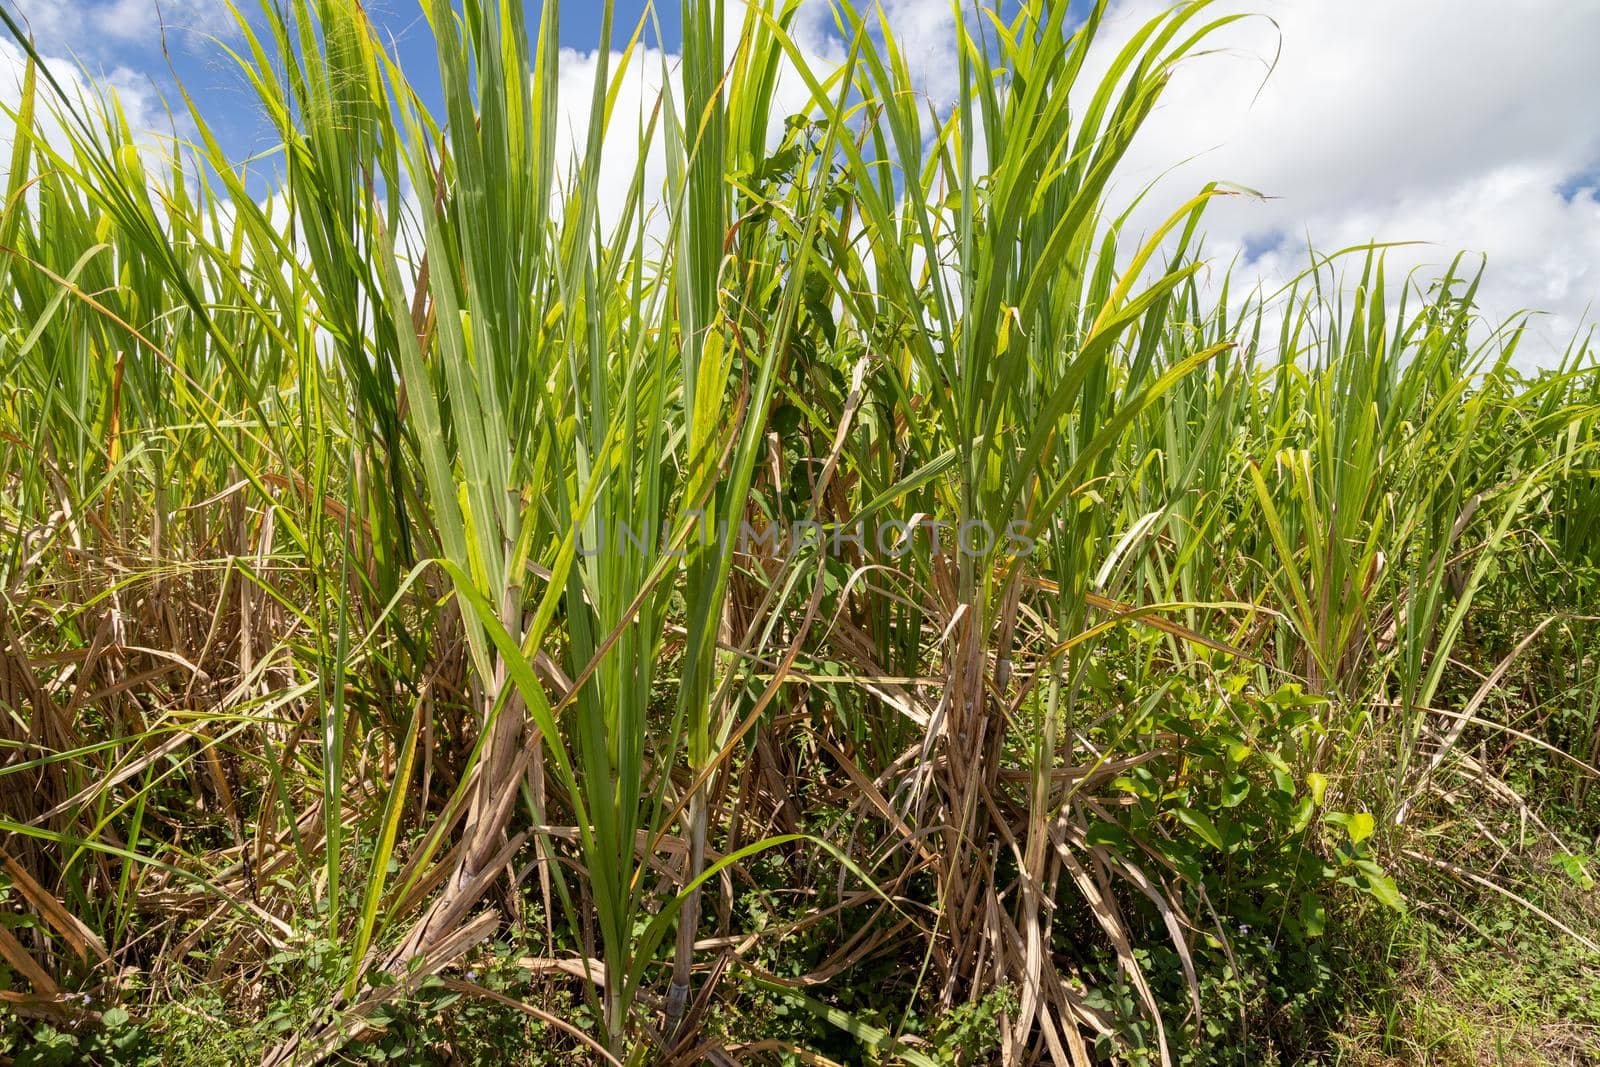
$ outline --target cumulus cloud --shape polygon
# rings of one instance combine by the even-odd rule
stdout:
[[[158,42],[164,32],[181,40],[229,35],[236,27],[225,0],[131,0],[10,0],[12,7],[23,15],[29,28],[45,47],[69,49],[77,54],[92,54],[122,45],[146,45]]]
[[[640,161],[640,139],[665,92],[680,110],[683,105],[680,55],[655,48],[636,49],[624,71],[621,52],[613,51],[608,55],[608,78],[623,72],[607,130],[597,192],[597,211],[601,224],[608,227],[617,222]],[[558,91],[561,128],[556,153],[558,170],[570,166],[585,149],[592,121],[591,108],[594,80],[601,53],[564,48],[560,52]],[[644,155],[643,196],[653,238],[666,237],[664,201],[667,176],[664,117],[658,118]],[[807,109],[812,95],[803,77],[791,66],[780,69],[768,132],[769,143],[778,143],[787,116]],[[731,49],[744,20],[744,5],[732,2],[726,10],[726,38]],[[807,57],[819,73],[827,71],[830,60],[817,54]]]
[[[639,139],[650,124],[651,115],[665,86],[681,101],[681,82],[677,75],[677,57],[647,47],[634,53],[625,69],[604,142],[595,205],[601,225],[609,229],[617,223],[639,166]],[[558,173],[568,173],[586,150],[592,119],[591,110],[593,87],[601,53],[561,49],[557,92],[560,105],[560,127],[555,156]],[[667,176],[664,142],[658,119],[654,137],[644,154],[644,187],[646,200],[658,205]],[[624,59],[620,51],[608,54],[608,77],[615,77]],[[652,219],[659,238],[660,213],[657,209]]]
[[[159,150],[151,154],[158,159],[169,149],[172,133],[189,133],[186,116],[170,117],[150,81],[127,67],[117,67],[91,80],[75,63],[60,56],[41,53],[43,63],[77,107],[99,108],[102,95],[114,92],[130,125],[145,146]],[[0,39],[0,113],[14,113],[21,101],[26,59],[22,49],[9,40]],[[36,121],[45,140],[58,150],[66,151],[69,142],[53,106],[52,98],[41,77],[38,83]],[[16,130],[9,121],[0,121],[0,182],[4,179]]]
[[[912,78],[935,106],[945,106],[954,100],[959,90],[959,68],[954,8],[943,0],[880,0],[882,20],[869,14],[867,26],[870,32],[879,33],[881,23],[887,23],[904,58]],[[795,31],[797,41],[813,55],[830,63],[842,63],[845,57],[843,33],[835,17],[829,0],[804,0],[796,18]],[[871,6],[862,5],[864,10],[872,12]]]
[[[1228,198],[1208,211],[1209,251],[1222,262],[1240,256],[1239,273],[1277,283],[1305,268],[1307,242],[1324,251],[1375,240],[1426,242],[1389,251],[1391,268],[1438,272],[1461,250],[1487,256],[1488,270],[1478,303],[1492,320],[1526,309],[1539,310],[1528,358],[1548,361],[1600,304],[1600,115],[1591,107],[1595,42],[1600,41],[1600,5],[1546,0],[1407,0],[1346,0],[1338,4],[1229,0],[1217,13],[1258,11],[1264,14],[1226,27],[1209,43],[1215,51],[1182,64],[1122,173],[1125,193],[1160,179],[1145,225],[1157,209],[1211,179],[1236,182],[1273,199]],[[1104,44],[1114,44],[1164,8],[1153,0],[1124,0],[1115,7]]]
[[[1131,224],[1146,233],[1210,179],[1258,190],[1265,198],[1220,198],[1207,210],[1207,254],[1219,265],[1235,264],[1235,279],[1260,279],[1270,291],[1308,266],[1307,246],[1326,251],[1373,242],[1418,242],[1387,251],[1391,277],[1416,268],[1423,278],[1443,271],[1460,250],[1488,259],[1479,305],[1486,318],[1497,321],[1522,310],[1537,310],[1524,360],[1548,362],[1600,309],[1600,114],[1592,107],[1595,45],[1600,39],[1600,5],[1556,0],[1340,0],[1221,0],[1202,17],[1251,16],[1223,28],[1175,72],[1162,104],[1150,118],[1121,173],[1116,193],[1126,203],[1155,183]],[[948,104],[957,92],[954,16],[947,0],[882,0],[913,74],[934,105]],[[1084,77],[1093,80],[1134,32],[1170,7],[1168,0],[1114,0]],[[801,13],[801,34],[817,53],[841,60],[844,54],[826,0],[808,0]]]
[[[1152,181],[1157,187],[1133,222],[1146,230],[1208,179],[1257,189],[1270,199],[1231,198],[1214,203],[1207,220],[1208,252],[1217,264],[1235,263],[1235,276],[1277,284],[1305,267],[1307,244],[1325,251],[1370,241],[1423,242],[1389,251],[1391,271],[1441,271],[1459,249],[1488,257],[1488,273],[1479,304],[1490,319],[1536,308],[1534,357],[1546,360],[1600,307],[1600,115],[1591,107],[1594,43],[1600,40],[1600,5],[1557,0],[1366,0],[1220,0],[1211,13],[1257,13],[1216,33],[1203,55],[1182,63],[1121,174],[1118,194],[1129,201]],[[609,222],[634,174],[637,128],[666,83],[676,91],[676,56],[656,50],[636,52],[608,137],[599,208]],[[881,0],[914,75],[935,105],[955,96],[957,70],[952,10],[947,0]],[[43,39],[95,30],[131,50],[157,33],[153,0],[20,0]],[[596,53],[564,49],[560,60],[567,157],[584,142]],[[823,69],[844,54],[827,0],[806,0],[796,36]],[[1115,0],[1097,48],[1103,62],[1147,19],[1164,11],[1164,0]],[[217,34],[229,26],[222,0],[167,0],[162,6],[168,25]],[[150,112],[153,96],[122,63],[105,76]],[[658,140],[645,157],[647,189],[658,196],[666,175]],[[780,115],[804,106],[804,90],[791,75]]]

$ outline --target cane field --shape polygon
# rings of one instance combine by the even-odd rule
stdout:
[[[1600,1062],[1600,771],[1600,373],[1586,335],[1530,364],[1523,320],[1486,321],[1477,308],[1494,268],[1469,255],[1432,274],[1386,269],[1386,246],[1307,251],[1299,278],[1269,292],[1207,252],[1206,211],[1242,188],[1196,185],[1144,227],[1126,224],[1142,190],[1117,176],[1173,72],[1225,39],[1233,19],[1191,0],[1109,44],[1103,3],[959,4],[957,99],[932,107],[879,11],[834,0],[838,55],[824,63],[795,43],[796,0],[681,0],[681,39],[664,57],[654,20],[606,11],[592,80],[560,78],[559,2],[421,0],[437,70],[406,71],[357,0],[276,0],[246,7],[217,61],[238,70],[275,142],[245,162],[220,147],[206,93],[169,98],[175,135],[132,129],[115,95],[74,89],[6,10],[6,41],[28,60],[0,143],[0,1064],[939,1064],[1575,1064]]]

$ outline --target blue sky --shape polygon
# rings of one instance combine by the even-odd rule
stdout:
[[[1600,113],[1593,106],[1599,0],[1218,0],[1214,12],[1266,14],[1230,25],[1180,68],[1119,173],[1119,195],[1130,201],[1151,182],[1157,186],[1134,215],[1133,228],[1148,228],[1211,179],[1262,191],[1270,199],[1230,198],[1207,209],[1208,250],[1220,270],[1233,262],[1236,282],[1254,277],[1270,287],[1303,269],[1308,241],[1324,251],[1373,241],[1416,242],[1390,252],[1390,275],[1438,272],[1461,250],[1488,256],[1480,307],[1495,320],[1525,309],[1547,311],[1533,325],[1547,353],[1600,316]],[[79,60],[95,80],[116,89],[136,124],[166,125],[158,97],[173,95],[153,0],[0,0],[33,20],[42,51],[64,72]],[[272,145],[247,85],[213,39],[233,30],[224,0],[160,0],[172,63],[236,160]],[[950,0],[879,0],[928,96],[948,100],[956,77]],[[434,81],[432,46],[417,0],[362,0],[420,91]],[[568,109],[584,105],[601,20],[594,0],[566,0],[561,9],[562,77],[586,88],[570,95]],[[1113,0],[1090,61],[1090,74],[1171,0]],[[823,55],[834,52],[826,0],[806,0],[798,29],[802,44]],[[666,0],[659,13],[665,48],[676,51],[680,0]],[[618,0],[617,33],[629,34],[646,6],[639,0]],[[15,77],[0,68],[0,105],[13,98]],[[0,65],[18,66],[17,52],[0,41]],[[541,0],[530,0],[529,25],[536,25]]]
[[[45,54],[73,57],[98,78],[122,85],[144,84],[155,93],[175,100],[174,75],[203,103],[207,117],[230,152],[239,159],[270,144],[270,131],[251,106],[250,90],[222,45],[236,43],[233,21],[220,0],[162,0],[121,0],[0,0],[27,17]],[[431,89],[436,82],[433,43],[418,0],[367,0],[365,7],[382,36],[391,40],[408,76],[430,105],[437,101]],[[601,32],[601,5],[569,0],[559,10],[559,39],[563,47],[590,53],[598,46]],[[617,0],[614,17],[614,44],[622,46],[647,10],[644,0]],[[670,52],[678,47],[681,20],[679,0],[669,0],[655,9],[661,42]],[[537,32],[544,0],[528,0],[526,7],[530,35]],[[165,56],[162,51],[160,28],[167,27]],[[653,31],[646,29],[647,43],[658,44]],[[242,0],[246,13],[255,7],[251,0]]]
[[[418,0],[378,0],[367,7],[380,33],[393,39],[403,66],[414,86],[420,88],[433,85],[435,65],[432,42]],[[585,52],[593,51],[599,46],[602,27],[601,5],[597,3],[576,3],[569,1],[559,6],[559,40],[563,47]],[[651,45],[661,44],[667,51],[677,51],[681,35],[681,5],[678,0],[668,0],[656,6],[653,19],[647,23],[643,41]],[[613,47],[622,47],[645,16],[648,5],[640,0],[618,0],[614,8]],[[530,37],[537,33],[544,3],[540,0],[527,0],[525,8]],[[654,30],[657,25],[660,31],[659,41]]]

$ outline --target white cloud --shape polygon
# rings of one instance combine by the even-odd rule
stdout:
[[[631,56],[614,104],[604,145],[597,192],[597,212],[603,226],[615,225],[638,169],[640,137],[650,121],[665,88],[680,112],[684,105],[680,70],[681,56],[655,48],[639,48]],[[594,80],[600,53],[564,48],[560,52],[558,90],[561,128],[556,150],[557,172],[564,175],[576,157],[585,151],[590,127]],[[667,179],[665,114],[656,117],[655,130],[644,158],[643,202],[652,222],[648,232],[658,240],[666,237],[665,188]],[[767,136],[769,143],[777,143],[789,115],[806,110],[812,96],[804,80],[792,66],[785,64],[778,75]],[[726,40],[731,50],[744,20],[744,5],[732,2],[726,10]],[[609,54],[607,78],[617,78],[623,54],[614,51]],[[829,60],[810,55],[818,77],[827,75]]]
[[[1600,4],[1540,0],[1220,0],[1200,20],[1238,13],[1255,16],[1222,28],[1178,69],[1121,171],[1114,197],[1128,203],[1152,181],[1158,185],[1134,216],[1133,229],[1149,231],[1209,179],[1260,190],[1269,200],[1239,197],[1214,200],[1205,223],[1208,257],[1223,267],[1239,257],[1235,278],[1261,278],[1271,289],[1306,268],[1308,242],[1322,252],[1370,242],[1423,242],[1387,252],[1391,278],[1417,267],[1423,277],[1444,270],[1458,251],[1487,255],[1488,269],[1478,302],[1489,320],[1537,309],[1524,359],[1549,362],[1579,328],[1600,313],[1600,113],[1592,105]],[[947,0],[882,0],[917,82],[937,105],[955,96],[957,71],[952,9]],[[1135,31],[1170,7],[1168,0],[1114,0],[1083,78],[1091,82]],[[844,57],[826,0],[807,0],[798,31],[814,50],[836,61]]]
[[[1345,0],[1339,3],[1232,1],[1223,9],[1270,14],[1226,27],[1209,44],[1221,52],[1196,57],[1181,65],[1122,173],[1124,191],[1131,194],[1178,160],[1195,157],[1164,178],[1142,223],[1210,179],[1233,181],[1275,198],[1264,202],[1233,197],[1213,204],[1205,227],[1212,255],[1223,262],[1240,253],[1243,273],[1280,281],[1304,268],[1306,240],[1325,251],[1373,240],[1429,242],[1389,252],[1390,267],[1441,271],[1459,249],[1488,255],[1488,270],[1478,303],[1495,320],[1525,308],[1547,311],[1533,326],[1542,343],[1524,354],[1545,362],[1600,305],[1600,119],[1592,104],[1596,42],[1600,42],[1600,4],[1539,0]],[[1113,45],[1163,8],[1150,0],[1122,0],[1101,44]],[[1266,73],[1282,42],[1275,70]]]
[[[612,114],[603,147],[596,194],[596,211],[602,225],[609,229],[617,223],[638,168],[640,135],[647,128],[665,83],[670,80],[672,93],[681,104],[681,83],[676,70],[677,58],[655,49],[639,49],[630,58]],[[558,98],[561,115],[556,157],[557,175],[565,175],[586,150],[590,127],[593,86],[601,54],[562,48],[559,61]],[[661,118],[656,121],[656,133],[645,154],[644,195],[647,210],[654,210],[655,236],[663,236],[659,209],[667,174]],[[619,51],[608,55],[608,78],[616,77],[623,57]]]
[[[880,0],[881,8],[913,80],[931,103],[942,110],[955,100],[959,92],[959,69],[954,8],[945,0]],[[834,17],[830,0],[803,0],[794,27],[795,42],[823,64],[839,65],[846,59],[845,34]],[[880,25],[873,5],[861,5],[868,31],[881,38]]]
[[[9,0],[44,47],[94,54],[110,46],[138,44],[147,45],[157,43],[164,32],[181,41],[210,36],[227,37],[237,26],[224,0],[163,0],[158,4],[153,0]]]
[[[1208,179],[1219,179],[1258,189],[1271,200],[1231,198],[1213,203],[1206,226],[1208,253],[1220,265],[1241,258],[1235,274],[1277,282],[1303,268],[1307,240],[1323,251],[1373,240],[1429,242],[1390,251],[1391,274],[1410,268],[1442,269],[1459,249],[1488,255],[1489,269],[1479,304],[1494,319],[1525,308],[1549,311],[1534,324],[1549,354],[1600,307],[1600,114],[1591,106],[1595,43],[1600,40],[1600,4],[1545,0],[1222,0],[1211,12],[1265,12],[1219,31],[1202,54],[1181,65],[1120,175],[1119,194],[1129,200],[1151,180],[1160,184],[1134,221],[1147,228]],[[638,118],[648,113],[666,80],[676,89],[676,56],[645,49],[636,53],[607,140],[599,209],[610,222],[634,175]],[[915,77],[936,105],[951,101],[957,76],[952,10],[947,0],[882,0]],[[22,11],[69,46],[89,28],[117,41],[151,43],[156,30],[151,0],[19,0]],[[563,164],[584,139],[596,54],[563,50],[561,88],[568,138],[561,147]],[[844,55],[825,0],[806,0],[795,35],[822,71]],[[1103,64],[1135,29],[1165,8],[1164,0],[1116,0],[1096,48]],[[230,26],[223,0],[166,0],[168,26],[225,34]],[[165,125],[150,89],[124,68],[106,76],[156,129]],[[659,136],[645,159],[648,198],[656,202],[666,177]],[[803,107],[805,93],[791,73],[778,117]]]
[[[186,115],[169,116],[151,83],[127,67],[118,67],[94,80],[85,77],[75,62],[47,53],[40,53],[44,65],[79,109],[99,109],[101,93],[113,92],[120,103],[130,127],[154,160],[159,160],[170,151],[174,129],[181,135],[191,131]],[[0,107],[11,113],[20,105],[26,58],[21,49],[10,40],[0,38]],[[36,120],[45,141],[58,151],[68,151],[69,140],[56,113],[54,95],[41,76],[36,83]],[[4,179],[15,135],[14,123],[0,119],[0,180]]]

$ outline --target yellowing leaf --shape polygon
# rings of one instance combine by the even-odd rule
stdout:
[[[1306,781],[1311,793],[1312,801],[1320,807],[1323,803],[1327,786],[1327,777],[1319,772],[1311,772],[1306,777]]]

